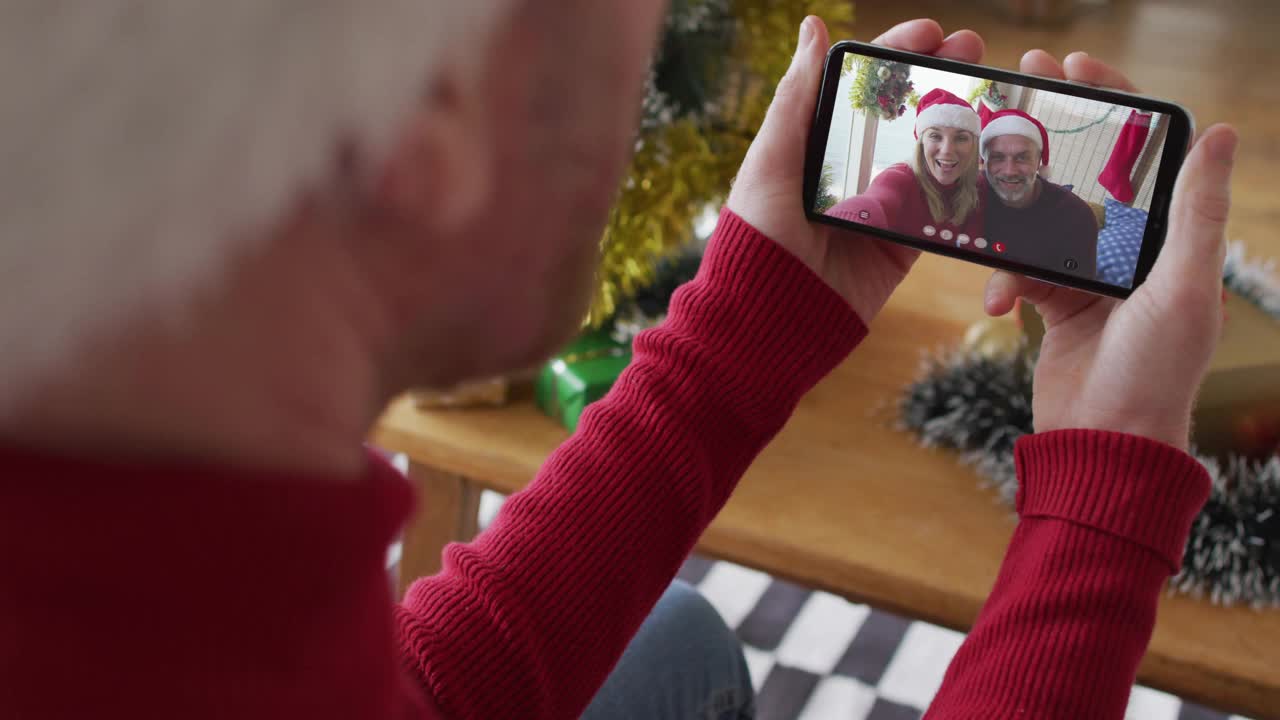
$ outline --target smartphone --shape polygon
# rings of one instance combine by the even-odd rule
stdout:
[[[1193,119],[1185,109],[1172,102],[849,41],[836,43],[828,54],[807,152],[803,200],[807,216],[813,221],[862,231],[916,248],[1100,294],[1125,298],[1146,279],[1163,245],[1174,183],[1194,135]]]

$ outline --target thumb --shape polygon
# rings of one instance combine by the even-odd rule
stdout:
[[[801,24],[796,52],[789,68],[778,84],[773,99],[759,133],[752,147],[752,152],[764,166],[756,169],[770,175],[789,174],[802,175],[806,147],[821,81],[826,53],[829,43],[828,29],[819,17],[809,15]]]
[[[1016,300],[1020,298],[1033,305],[1044,320],[1046,327],[1052,327],[1083,312],[1103,300],[1102,296],[1047,283],[1024,276],[997,270],[987,283],[984,305],[987,314],[996,317],[1002,316],[1014,309]]]
[[[1186,289],[1199,290],[1216,296],[1221,279],[1225,253],[1225,232],[1230,204],[1230,183],[1238,140],[1237,132],[1229,126],[1219,125],[1208,129],[1188,156],[1179,174],[1172,201],[1168,237],[1149,279],[1164,290]]]

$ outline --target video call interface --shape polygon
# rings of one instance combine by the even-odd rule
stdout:
[[[1168,117],[1118,105],[851,53],[845,53],[814,210],[819,213],[915,238],[1124,288],[1133,285],[1167,129]]]

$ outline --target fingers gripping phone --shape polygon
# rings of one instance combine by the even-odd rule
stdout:
[[[908,246],[1123,299],[1145,280],[1163,244],[1174,183],[1193,136],[1193,119],[1185,109],[1167,101],[847,41],[835,44],[828,54],[806,159],[804,205],[810,220],[870,233]]]

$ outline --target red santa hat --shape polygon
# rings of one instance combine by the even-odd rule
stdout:
[[[980,153],[985,161],[988,153],[987,148],[990,141],[997,137],[1012,135],[1024,137],[1032,141],[1039,151],[1041,156],[1040,175],[1047,178],[1049,174],[1050,151],[1047,131],[1043,124],[1027,113],[1017,109],[1006,109],[992,114],[981,131],[980,140]]]
[[[922,97],[917,107],[917,116],[915,124],[915,137],[918,138],[923,130],[930,127],[945,127],[966,130],[977,136],[981,130],[980,120],[977,113],[970,104],[954,94],[939,88],[931,91]]]

